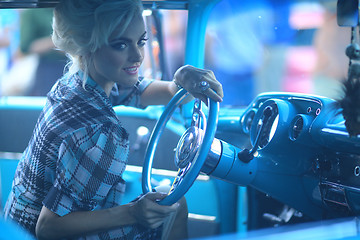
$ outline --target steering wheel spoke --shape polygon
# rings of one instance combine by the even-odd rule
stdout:
[[[202,114],[201,107],[201,100],[196,98],[194,101],[194,104],[192,117],[191,126],[200,127],[200,122],[201,118],[200,118]]]
[[[189,171],[191,167],[191,164],[193,163],[189,163],[186,167],[182,168],[179,168],[179,169],[177,173],[176,177],[175,177],[170,190],[169,193],[170,195],[174,189],[175,190],[178,185],[181,184],[181,183],[186,175]]]

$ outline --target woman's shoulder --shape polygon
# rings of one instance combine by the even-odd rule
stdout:
[[[49,94],[46,104],[40,117],[39,124],[41,125],[41,129],[51,130],[51,132],[56,132],[59,137],[65,137],[69,134],[80,129],[98,129],[100,128],[104,131],[110,128],[116,129],[121,124],[114,111],[110,105],[108,108],[107,104],[103,103],[98,99],[90,94],[87,97],[81,94],[77,94],[76,91],[66,88],[58,87],[59,89],[55,88],[51,95]]]
[[[47,96],[48,104],[54,107],[58,107],[69,113],[73,114],[72,111],[75,111],[79,114],[89,114],[95,116],[97,112],[99,115],[106,115],[109,111],[112,112],[111,110],[112,106],[106,96],[99,92],[97,88],[91,85],[83,84],[83,82],[77,74],[67,74],[57,81],[57,82]]]

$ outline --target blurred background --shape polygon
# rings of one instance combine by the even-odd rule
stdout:
[[[214,7],[208,22],[206,38],[205,67],[212,70],[224,87],[225,95],[222,107],[247,106],[257,94],[269,91],[284,91],[316,94],[333,98],[339,98],[341,93],[340,82],[346,77],[348,62],[344,49],[350,42],[350,29],[337,26],[336,18],[336,0],[307,1],[303,0],[223,0]],[[2,9],[0,16],[0,96],[45,96],[55,82],[62,74],[67,61],[63,53],[54,49],[50,38],[51,34],[52,9]],[[187,12],[183,10],[156,10],[143,12],[150,40],[146,48],[146,59],[140,74],[156,79],[171,80],[176,69],[184,63],[184,55]]]

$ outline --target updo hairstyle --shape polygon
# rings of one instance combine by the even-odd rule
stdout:
[[[120,24],[124,32],[133,18],[136,14],[141,14],[142,10],[142,4],[141,0],[61,0],[54,10],[52,39],[56,48],[65,52],[70,59],[68,66],[68,71],[73,74],[81,69],[84,73],[84,80],[88,75],[88,68],[92,58],[92,54],[99,48],[105,44],[108,44],[108,40],[110,36]]]

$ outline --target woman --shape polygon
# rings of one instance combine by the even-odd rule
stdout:
[[[222,87],[210,71],[185,66],[176,71],[173,82],[155,81],[138,77],[138,71],[144,57],[144,46],[147,40],[140,0],[62,0],[54,10],[53,31],[53,40],[56,47],[67,53],[71,60],[68,72],[57,82],[47,96],[47,102],[35,128],[32,139],[24,153],[16,172],[12,190],[5,208],[5,216],[15,221],[40,239],[85,238],[98,239],[158,239],[161,235],[164,219],[173,212],[178,212],[173,228],[170,233],[170,239],[186,238],[186,206],[180,202],[170,206],[159,206],[156,201],[167,196],[160,193],[149,193],[128,204],[120,205],[120,198],[125,186],[122,175],[126,165],[129,145],[128,134],[114,112],[112,105],[121,104],[143,107],[153,104],[166,104],[172,97],[181,85],[194,96],[203,99],[209,97],[220,102],[223,96]]]

